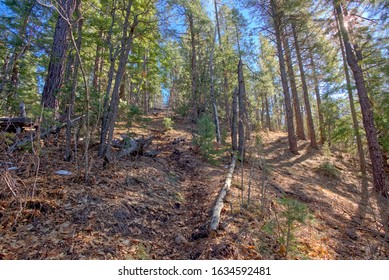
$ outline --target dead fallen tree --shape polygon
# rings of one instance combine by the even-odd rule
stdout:
[[[35,132],[31,133],[30,135],[19,141],[18,141],[8,148],[8,152],[11,153],[17,150],[18,148],[30,143],[35,140],[38,135],[40,135],[40,139],[43,139],[47,137],[52,134],[58,134],[67,124],[67,122],[66,122],[59,125],[50,127],[50,128],[40,132],[41,133]],[[77,122],[83,118],[83,116],[80,116],[70,121],[73,124]]]
[[[122,149],[117,156],[117,160],[125,156],[132,155],[132,156],[141,155],[148,155],[148,152],[146,152],[147,148],[152,144],[152,139],[153,141],[154,137],[150,137],[148,138],[132,139],[127,142],[123,145]]]
[[[230,188],[233,174],[235,168],[236,162],[236,155],[234,155],[232,159],[226,179],[224,184],[221,190],[220,191],[214,207],[213,209],[211,221],[210,225],[210,229],[211,233],[216,231],[218,228],[220,221],[220,216],[224,203],[227,194]]]

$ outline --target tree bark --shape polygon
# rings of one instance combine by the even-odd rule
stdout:
[[[132,1],[130,1],[127,5],[125,20],[123,24],[123,28],[122,47],[120,54],[119,62],[117,71],[115,79],[115,83],[113,88],[112,95],[107,117],[106,126],[107,136],[105,140],[102,144],[105,146],[103,154],[105,158],[109,160],[111,156],[111,142],[113,137],[115,122],[116,120],[119,102],[119,90],[126,67],[130,50],[131,50],[134,34],[135,29],[138,24],[138,17],[136,14],[132,23],[133,24],[129,25],[129,18],[131,13]]]
[[[361,51],[357,45],[352,46],[350,40],[349,35],[344,23],[343,14],[340,5],[337,1],[334,1],[334,5],[339,22],[346,53],[347,62],[352,71],[356,85],[362,112],[363,123],[366,133],[367,143],[368,141],[369,153],[373,170],[373,178],[375,191],[387,197],[388,195],[388,190],[385,181],[384,165],[382,155],[377,136],[377,132],[374,124],[373,109],[368,96],[362,69],[359,63],[363,60]]]
[[[228,74],[226,68],[226,63],[224,53],[220,29],[219,18],[217,1],[215,0],[214,1],[215,13],[216,21],[216,25],[219,41],[219,43],[220,51],[223,57],[222,56],[223,77],[223,89],[225,101],[224,106],[225,104],[225,109],[226,115],[225,119],[227,123],[231,125],[232,123],[232,119],[231,119],[229,103],[230,102],[229,93],[230,95],[229,89],[228,78]]]
[[[64,155],[65,161],[72,161],[71,137],[72,138],[71,132],[73,124],[71,120],[73,114],[76,94],[78,73],[80,62],[77,56],[74,60],[74,66],[70,96],[68,105],[66,109],[67,118],[66,133],[66,138],[65,157]],[[77,31],[78,35],[76,43],[77,50],[80,51],[81,47],[82,39],[82,34],[83,20],[81,8],[81,0],[77,0],[76,10],[78,21]]]
[[[344,73],[346,78],[347,90],[349,99],[350,107],[353,123],[354,133],[356,140],[360,164],[360,169],[362,174],[366,174],[366,163],[362,141],[361,136],[359,132],[359,128],[356,111],[355,107],[350,75],[347,65],[347,61],[343,43],[342,40],[342,35],[339,27],[339,23],[336,17],[335,18],[337,24],[340,47],[342,55]]]
[[[106,146],[106,140],[108,129],[107,123],[108,119],[109,99],[111,91],[113,81],[117,55],[111,40],[112,39],[113,31],[116,19],[116,11],[117,13],[116,1],[114,1],[111,13],[111,23],[109,31],[107,37],[107,44],[109,48],[110,67],[108,73],[108,77],[107,84],[105,92],[103,99],[103,109],[101,121],[100,142],[98,154],[101,158],[105,152]]]
[[[304,100],[306,112],[307,121],[309,132],[310,142],[310,146],[315,149],[318,149],[318,145],[316,139],[314,124],[311,109],[308,90],[306,79],[305,70],[303,64],[302,57],[301,53],[298,39],[298,35],[296,31],[296,27],[294,22],[292,20],[292,28],[294,39],[296,54],[299,66],[302,85],[303,90]]]
[[[288,40],[284,35],[283,38],[283,42],[285,51],[285,55],[286,59],[285,59],[287,66],[287,71],[291,88],[293,103],[294,113],[296,125],[296,133],[297,137],[301,140],[306,140],[306,137],[304,131],[304,126],[302,113],[300,107],[300,103],[296,84],[295,75],[292,62],[291,53],[289,46]]]
[[[219,120],[217,106],[217,104],[214,89],[214,78],[213,63],[215,46],[216,34],[216,29],[215,32],[213,40],[212,49],[210,57],[210,63],[209,67],[210,75],[210,92],[212,103],[214,122],[215,126],[216,140],[219,144],[221,142],[221,138]]]
[[[308,50],[311,64],[313,80],[314,80],[314,86],[316,98],[318,114],[319,121],[320,139],[321,144],[323,144],[326,142],[326,138],[324,120],[321,102],[321,98],[319,88],[319,83],[317,74],[316,69],[316,65],[314,61],[311,45]]]
[[[246,118],[246,108],[245,101],[246,97],[245,88],[245,84],[243,72],[243,66],[242,59],[240,59],[238,65],[238,104],[239,110],[238,117],[239,115],[238,126],[238,134],[239,136],[238,149],[240,157],[241,157],[240,160],[243,160],[244,155],[245,143],[246,136],[245,131],[247,129],[245,120]]]
[[[231,134],[232,144],[232,148],[234,151],[238,150],[238,88],[235,88],[233,96],[232,105],[232,117]]]
[[[210,231],[213,232],[217,230],[220,222],[220,217],[221,211],[223,207],[226,196],[230,188],[234,170],[235,169],[236,161],[236,155],[234,155],[232,159],[228,173],[224,184],[219,194],[214,207],[213,209],[211,221],[210,226]]]
[[[270,3],[275,32],[276,36],[276,40],[278,56],[281,75],[281,79],[284,97],[285,101],[286,119],[287,128],[288,134],[289,147],[290,151],[294,154],[298,154],[298,150],[297,145],[293,120],[293,114],[291,102],[287,81],[287,77],[285,68],[285,64],[282,45],[281,34],[281,21],[282,15],[277,6],[276,0],[270,0]]]
[[[193,106],[193,121],[197,120],[199,116],[198,108],[197,83],[197,68],[196,47],[195,38],[194,21],[193,14],[189,11],[187,16],[188,16],[190,32],[191,42],[191,90]]]
[[[266,117],[267,126],[270,132],[271,131],[272,131],[271,121],[270,112],[269,99],[267,93],[267,91],[265,91],[265,101]]]
[[[99,75],[100,64],[102,63],[101,50],[101,46],[100,42],[97,42],[96,47],[95,59],[93,71],[93,78],[92,85],[94,90],[98,92],[99,78],[100,80]],[[102,31],[100,31],[99,34],[99,40],[102,36]]]
[[[68,36],[70,28],[69,23],[66,21],[71,19],[75,8],[76,2],[75,0],[60,0],[60,6],[66,19],[59,15],[57,21],[54,34],[53,42],[47,76],[42,94],[41,104],[46,108],[50,108],[56,110],[58,109],[58,101],[57,96],[62,85],[63,80],[66,55],[69,43]]]

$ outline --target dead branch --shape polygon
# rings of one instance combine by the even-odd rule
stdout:
[[[126,145],[125,145],[119,153],[117,157],[117,159],[119,159],[125,156],[130,155],[143,155],[148,146],[150,146],[154,137],[151,137],[147,138],[133,139]]]
[[[28,136],[23,139],[22,140],[15,143],[11,146],[8,148],[8,152],[11,153],[15,151],[20,147],[26,145],[24,144],[30,143],[38,137],[38,133],[34,133],[30,136]],[[65,127],[67,123],[65,122],[58,126],[54,126],[48,129],[41,133],[39,139],[43,139],[52,134],[57,134]],[[81,118],[82,120],[83,116],[79,116],[71,121],[73,123],[78,122]]]

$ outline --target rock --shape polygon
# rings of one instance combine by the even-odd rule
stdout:
[[[67,176],[72,175],[72,172],[65,170],[60,170],[55,172],[56,175]]]
[[[357,240],[358,239],[358,235],[356,233],[355,229],[348,229],[346,232],[349,237],[353,240]]]
[[[178,234],[175,238],[175,242],[177,245],[188,244],[189,244],[189,243],[185,237],[181,234]]]
[[[10,167],[6,169],[9,171],[14,171],[20,169],[17,167]]]

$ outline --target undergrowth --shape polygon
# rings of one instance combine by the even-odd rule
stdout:
[[[279,244],[280,244],[278,253],[283,257],[287,258],[289,253],[295,251],[297,247],[298,243],[295,237],[299,225],[305,224],[307,220],[312,218],[312,216],[309,212],[308,207],[303,203],[297,200],[290,198],[283,197],[277,201],[282,208],[281,212],[278,215],[275,211],[275,217],[269,221],[264,225],[264,231],[272,235],[275,235]]]

